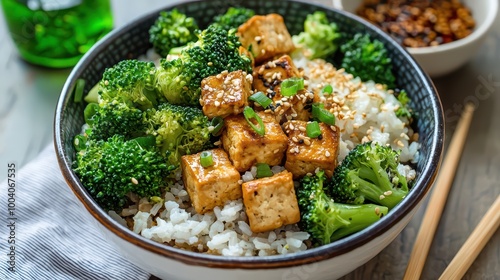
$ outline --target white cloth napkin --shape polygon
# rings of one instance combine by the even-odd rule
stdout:
[[[53,145],[48,145],[38,157],[15,173],[15,205],[14,216],[9,215],[7,204],[8,184],[7,179],[0,184],[0,215],[2,219],[0,241],[0,279],[147,279],[151,276],[122,257],[115,248],[101,237],[101,233],[86,210],[67,185],[59,169]],[[15,246],[15,273],[8,270],[12,263],[8,264],[10,251],[10,246]],[[9,244],[8,239],[12,234],[8,225],[15,221],[15,228],[14,232],[15,244]],[[15,216],[15,220],[7,219]]]

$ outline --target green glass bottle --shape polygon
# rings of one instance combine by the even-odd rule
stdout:
[[[64,68],[74,66],[79,60],[90,48],[96,42],[113,28],[113,21],[110,0],[1,0],[6,21],[12,38],[22,58],[33,64],[56,68]]]

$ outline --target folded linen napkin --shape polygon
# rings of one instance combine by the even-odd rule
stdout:
[[[38,157],[21,169],[16,169],[15,178],[15,207],[11,216],[7,208],[8,195],[8,183],[7,179],[0,184],[0,216],[2,220],[0,242],[0,279],[148,279],[150,275],[125,259],[116,251],[112,244],[107,243],[102,237],[91,216],[73,194],[63,178],[58,165],[53,144],[44,149]],[[15,256],[15,263],[10,262],[13,252]],[[15,273],[10,270],[11,266],[15,266]],[[8,242],[14,240],[15,244]],[[15,246],[13,251],[10,246]]]

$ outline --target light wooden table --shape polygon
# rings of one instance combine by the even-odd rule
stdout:
[[[422,279],[437,279],[494,200],[500,193],[500,20],[496,21],[494,29],[489,35],[481,49],[469,64],[446,77],[433,80],[441,96],[446,116],[446,137],[449,139],[465,102],[470,101],[475,102],[478,107],[474,117],[462,159],[422,275]],[[4,20],[1,13],[0,25],[0,166],[5,167],[8,162],[15,162],[21,167],[31,160],[46,146],[52,143],[53,117],[56,104],[60,91],[70,70],[51,70],[30,65],[20,60],[8,35]],[[344,277],[343,280],[366,279],[402,279],[423,213],[423,207],[398,237],[384,250],[372,260]],[[500,279],[500,232],[497,231],[465,275],[464,279]],[[170,1],[158,0],[138,1],[126,0],[113,0],[115,23],[117,27],[147,12],[161,7]],[[6,178],[6,168],[0,170],[0,181]],[[328,5],[332,2],[324,0],[319,2]]]

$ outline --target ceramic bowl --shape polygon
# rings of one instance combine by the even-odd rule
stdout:
[[[497,16],[498,6],[498,0],[482,0],[478,1],[472,0],[462,0],[463,4],[470,8],[473,17],[476,22],[476,26],[473,32],[468,36],[462,39],[449,43],[436,46],[419,48],[407,48],[408,52],[412,55],[429,75],[434,78],[446,75],[458,69],[469,61],[477,52],[486,37],[486,35],[493,25]],[[338,4],[340,8],[351,13],[355,13],[357,9],[364,0],[333,0]]]
[[[104,237],[117,246],[117,250],[136,265],[157,276],[166,279],[299,279],[332,279],[340,277],[362,265],[380,252],[403,230],[419,207],[435,179],[443,148],[443,116],[439,97],[430,79],[409,54],[384,33],[349,13],[305,2],[273,0],[235,1],[215,0],[211,1],[194,1],[166,7],[165,10],[175,8],[197,19],[203,28],[214,15],[225,12],[231,4],[253,8],[258,15],[274,12],[284,15],[286,25],[292,34],[300,32],[306,15],[318,10],[325,11],[329,19],[338,23],[344,32],[365,32],[385,43],[396,69],[397,82],[406,89],[413,101],[414,110],[419,114],[414,127],[420,132],[421,152],[415,167],[419,175],[414,186],[406,198],[379,222],[362,231],[327,245],[294,254],[263,257],[225,257],[189,252],[152,241],[134,233],[111,218],[94,201],[71,168],[75,153],[72,143],[73,137],[79,133],[84,122],[83,115],[85,104],[74,102],[74,89],[77,79],[86,79],[85,92],[99,81],[104,70],[122,60],[137,57],[151,48],[148,39],[148,30],[158,15],[159,10],[148,14],[111,33],[90,50],[73,70],[64,86],[56,109],[54,135],[58,161],[63,175],[75,195],[95,220]]]

